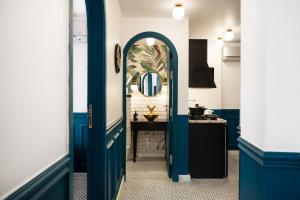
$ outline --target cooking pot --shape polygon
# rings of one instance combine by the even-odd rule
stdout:
[[[206,108],[202,106],[199,106],[199,104],[195,104],[195,107],[189,107],[189,110],[190,116],[200,116],[204,114],[204,111]]]

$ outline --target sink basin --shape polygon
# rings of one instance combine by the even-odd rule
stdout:
[[[158,116],[158,114],[145,114],[144,117],[149,121],[154,121]]]

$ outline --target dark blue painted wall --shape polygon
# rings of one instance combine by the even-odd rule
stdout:
[[[70,160],[69,156],[66,156],[33,179],[28,183],[6,198],[6,200],[27,200],[31,199],[40,200],[66,200],[71,198],[70,195]],[[21,171],[21,166],[20,169]]]
[[[189,173],[188,162],[188,158],[189,132],[189,122],[188,115],[175,115],[173,121],[174,119],[174,126],[172,139],[173,143],[171,148],[172,150],[173,159],[172,168],[173,168],[172,173],[172,177],[173,181],[178,181],[179,179],[179,175],[188,175]]]
[[[238,132],[237,131],[237,127],[239,126],[240,116],[240,110],[238,109],[218,109],[214,110],[214,113],[218,115],[219,117],[224,119],[227,120],[228,128],[228,149],[233,150],[237,150],[238,148],[238,144],[237,139],[239,136]]]
[[[238,140],[240,151],[240,200],[300,200],[300,153],[274,152],[265,152],[240,137]]]
[[[88,131],[87,124],[87,113],[74,113],[73,116],[73,131],[74,151],[74,171],[77,172],[87,172],[87,135]]]
[[[119,120],[108,129],[106,133],[106,178],[105,176],[106,182],[106,200],[109,200],[116,199],[117,195],[122,179],[123,176],[125,172],[125,166],[126,162],[125,158],[126,146],[126,134],[124,129],[123,128],[123,118]]]
[[[105,184],[106,196],[107,200],[115,199],[123,176],[125,172],[125,166],[126,136],[125,132],[123,128],[123,118],[121,118],[109,127],[106,132],[106,158],[106,176],[104,177],[106,185]],[[74,129],[74,166],[76,172],[86,172],[87,160],[87,113],[74,113]]]

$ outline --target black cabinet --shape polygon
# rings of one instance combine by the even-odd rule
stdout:
[[[227,143],[227,127],[226,123],[189,123],[189,167],[190,173],[192,178],[222,178],[227,176],[228,169],[227,168],[228,164]]]

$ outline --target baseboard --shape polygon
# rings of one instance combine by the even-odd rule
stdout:
[[[300,153],[288,152],[265,152],[249,142],[241,138],[238,138],[240,153],[240,200],[268,200],[283,199],[296,200],[300,199]]]
[[[70,191],[69,193],[70,185],[70,159],[68,155],[50,167],[25,185],[6,198],[6,200],[27,200],[31,199],[38,200],[65,200],[70,198]]]
[[[191,182],[191,176],[189,175],[179,175],[179,182],[183,182],[187,183]]]

